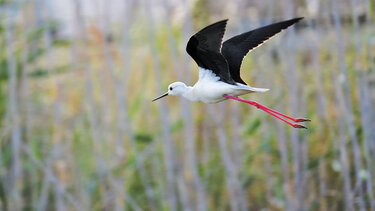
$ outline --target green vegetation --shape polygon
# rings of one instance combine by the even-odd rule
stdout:
[[[245,58],[242,69],[243,79],[252,86],[270,88],[268,93],[243,96],[294,116],[306,116],[313,121],[305,124],[309,130],[296,130],[258,110],[245,104],[229,101],[213,105],[181,102],[175,97],[167,97],[164,101],[152,103],[151,99],[164,91],[169,83],[179,80],[192,84],[197,78],[197,67],[184,51],[188,36],[184,32],[196,30],[222,17],[230,16],[230,11],[216,11],[212,1],[198,0],[191,8],[192,26],[186,25],[184,19],[171,25],[165,23],[165,19],[147,18],[141,5],[134,5],[127,16],[130,27],[125,31],[123,20],[115,24],[115,29],[101,25],[102,17],[98,15],[90,21],[83,21],[79,7],[75,7],[75,17],[71,20],[77,25],[72,34],[63,36],[64,24],[44,14],[39,22],[35,3],[21,3],[16,8],[14,20],[7,22],[2,18],[0,24],[0,210],[172,210],[197,209],[200,205],[210,210],[265,210],[342,210],[351,206],[356,210],[363,206],[368,210],[374,209],[374,175],[375,150],[373,125],[374,115],[374,84],[375,54],[373,9],[369,10],[369,17],[355,33],[347,11],[339,11],[343,23],[331,22],[328,18],[331,12],[319,11],[320,19],[309,17],[294,30],[288,30],[255,50]],[[269,5],[259,4],[252,5],[242,4],[244,12],[259,7],[258,19],[262,21]],[[239,25],[230,23],[240,31],[245,23],[252,27],[250,18],[242,14],[241,19],[250,21]],[[360,52],[356,51],[354,33],[360,34]],[[343,40],[339,40],[334,24],[341,24]],[[0,9],[10,10],[9,1],[0,0]],[[283,9],[274,7],[276,17],[283,17]],[[296,11],[307,9],[296,0]],[[360,169],[356,163],[355,153],[359,153]],[[344,91],[345,83],[350,88],[349,94]],[[159,65],[162,81],[157,80]],[[357,139],[358,149],[354,148],[353,139]],[[342,72],[343,67],[347,72],[347,81]],[[338,51],[340,42],[344,47],[342,52]],[[150,49],[154,44],[157,56]],[[352,105],[352,110],[347,106],[348,99]],[[155,28],[154,34],[148,29]]]

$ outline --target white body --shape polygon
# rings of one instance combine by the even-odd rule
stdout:
[[[230,84],[220,81],[218,76],[217,76],[210,70],[205,69],[199,67],[199,79],[193,87],[187,86],[181,82],[176,82],[169,85],[168,90],[168,95],[175,95],[182,96],[189,100],[194,101],[201,101],[205,103],[216,103],[225,100],[229,98],[224,97],[225,94],[233,96],[238,96],[246,94],[253,92],[264,92],[270,90],[263,88],[256,88],[252,87],[242,84],[238,83],[235,85]]]

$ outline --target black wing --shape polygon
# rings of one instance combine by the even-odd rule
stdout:
[[[246,84],[240,77],[240,69],[243,59],[249,51],[255,48],[275,35],[290,26],[302,19],[302,17],[296,18],[285,21],[280,22],[269,25],[247,32],[234,37],[224,42],[221,51],[222,55],[224,56],[228,63],[231,76],[233,80],[239,83]]]
[[[224,57],[220,52],[221,45],[223,36],[225,31],[227,20],[223,20],[208,26],[201,30],[189,39],[186,49],[187,53],[195,60],[199,67],[211,70],[218,76],[219,76],[221,81],[232,84],[236,84],[235,83],[230,74],[227,62]]]

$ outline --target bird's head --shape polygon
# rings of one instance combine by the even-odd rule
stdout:
[[[168,91],[164,94],[152,100],[153,101],[155,101],[169,95],[182,95],[186,89],[187,86],[182,82],[174,82],[168,86]]]

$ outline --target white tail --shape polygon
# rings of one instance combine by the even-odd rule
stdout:
[[[270,90],[266,88],[257,88],[248,86],[243,84],[237,83],[236,85],[241,89],[249,90],[255,92],[265,92]]]

